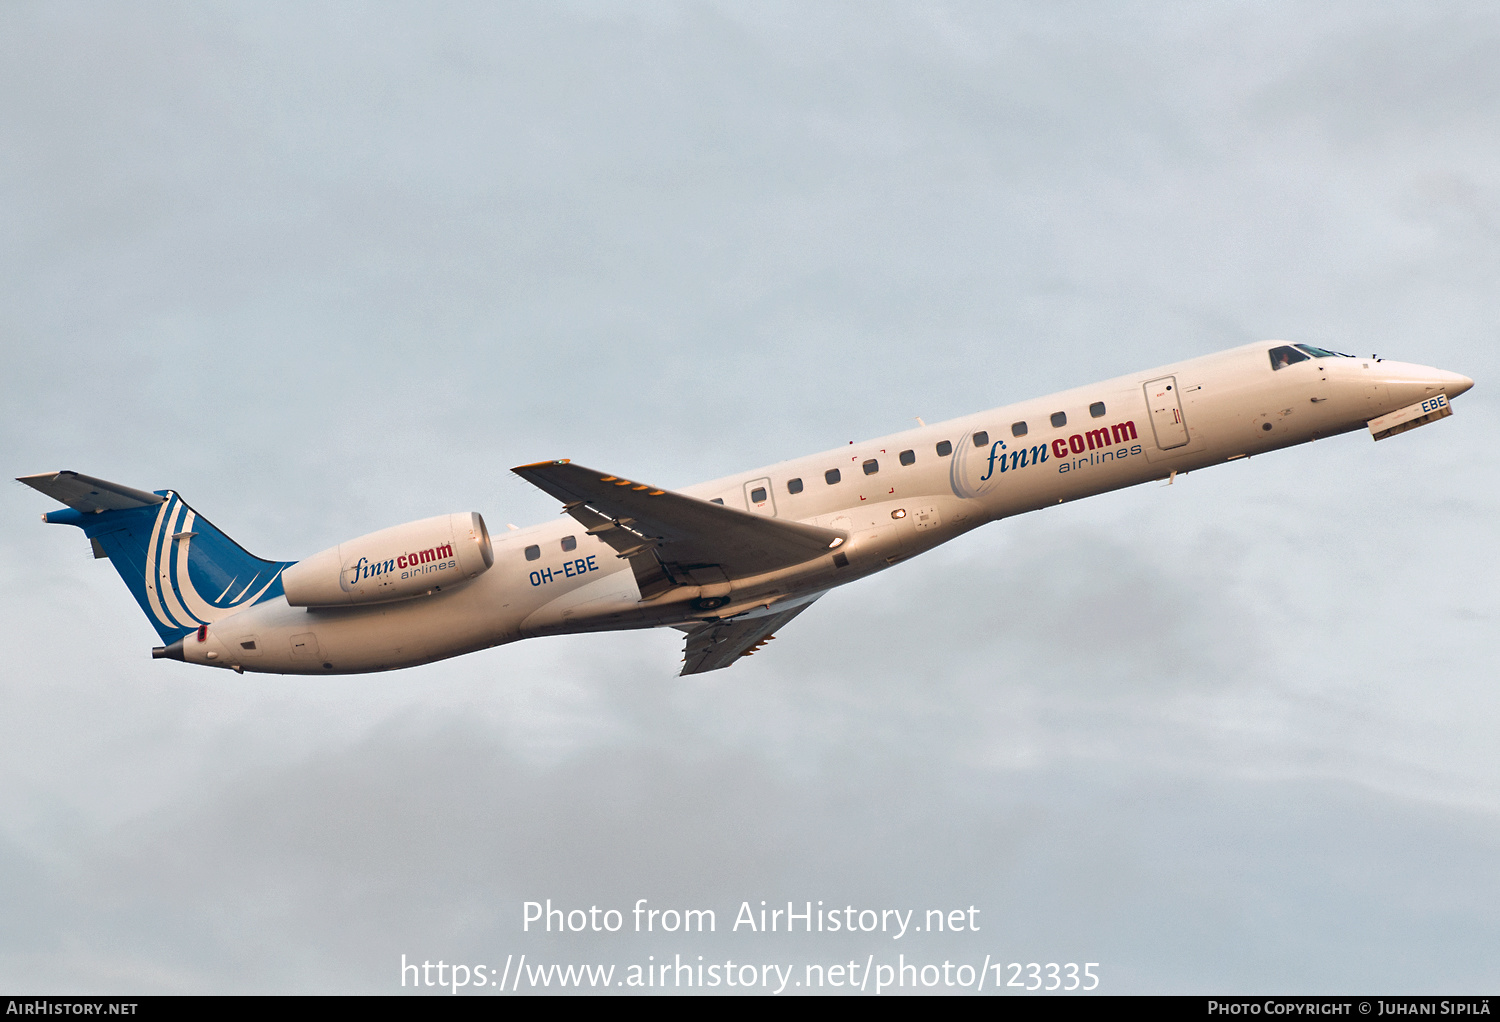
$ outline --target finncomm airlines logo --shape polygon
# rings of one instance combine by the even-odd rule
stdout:
[[[1055,439],[1051,443],[1009,450],[1004,441],[996,441],[991,446],[986,474],[980,477],[981,482],[988,481],[998,472],[1005,473],[1048,461],[1049,446],[1052,457],[1064,463],[1059,471],[1067,471],[1070,457],[1097,450],[1101,452],[1110,451],[1110,457],[1117,456],[1112,450],[1138,438],[1133,420],[1123,422]],[[1139,451],[1138,447],[1117,453],[1120,458]]]
[[[399,573],[401,580],[435,571],[440,571],[456,565],[452,544],[448,543],[421,551],[402,554],[394,558],[372,561],[362,556],[355,562],[344,569],[340,577],[341,588],[346,592],[353,590],[360,583],[369,579],[381,580],[383,576]]]

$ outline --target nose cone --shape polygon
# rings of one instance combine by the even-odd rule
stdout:
[[[1442,394],[1451,399],[1473,388],[1473,380],[1463,375],[1423,365],[1383,360],[1375,365],[1376,374],[1366,382],[1387,388],[1389,401],[1394,402],[1387,411]]]
[[[1443,391],[1449,399],[1459,396],[1472,388],[1474,380],[1456,373],[1440,372],[1443,384]]]

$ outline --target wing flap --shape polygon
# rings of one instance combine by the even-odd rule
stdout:
[[[702,624],[688,632],[684,649],[684,665],[679,675],[698,674],[729,667],[741,657],[751,655],[774,637],[775,633],[812,604],[811,600],[782,612],[756,618]]]

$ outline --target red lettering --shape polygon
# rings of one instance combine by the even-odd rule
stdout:
[[[1054,440],[1051,445],[1054,456],[1060,459],[1067,458],[1069,449],[1065,440],[1060,438]]]
[[[1083,436],[1079,434],[1074,434],[1068,438],[1068,443],[1069,447],[1074,454],[1082,454],[1085,450],[1085,442]]]
[[[397,557],[397,567],[403,569],[406,567],[407,555],[402,555]]]
[[[1106,449],[1111,446],[1110,431],[1106,428],[1102,428],[1096,430],[1088,431],[1085,435],[1087,441],[1088,449],[1092,450],[1096,448],[1101,449]]]

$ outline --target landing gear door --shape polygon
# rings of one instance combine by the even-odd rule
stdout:
[[[1145,383],[1144,390],[1158,448],[1162,450],[1168,450],[1186,445],[1189,441],[1189,435],[1186,427],[1175,377],[1169,376]]]
[[[747,482],[744,486],[744,494],[747,508],[750,512],[771,517],[776,515],[771,483],[768,477]]]

